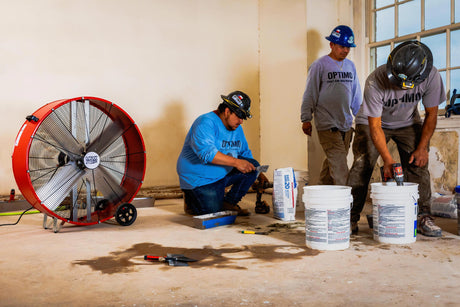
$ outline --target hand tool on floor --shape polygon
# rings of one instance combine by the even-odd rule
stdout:
[[[188,262],[194,262],[198,261],[198,260],[186,257],[186,256],[179,254],[167,254],[167,256],[166,257],[160,256],[144,255],[144,260],[156,262],[166,262],[171,266],[188,266]]]
[[[250,231],[245,230],[241,231],[241,233],[246,234],[253,234],[264,235],[268,235],[268,232],[260,232]]]
[[[404,185],[404,177],[402,167],[403,166],[399,163],[394,163],[393,166],[393,174],[395,181],[399,187]]]

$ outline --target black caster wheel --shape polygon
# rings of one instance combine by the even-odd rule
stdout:
[[[134,205],[133,205],[129,203],[125,203],[118,207],[118,208],[115,214],[115,218],[118,223],[122,226],[128,226],[132,224],[133,224],[136,219],[137,215],[137,211]]]

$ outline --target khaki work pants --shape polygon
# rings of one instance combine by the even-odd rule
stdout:
[[[318,131],[319,141],[326,155],[326,157],[323,163],[321,173],[320,172],[319,184],[324,185],[346,185],[349,171],[347,161],[347,157],[353,133],[353,129],[344,132],[334,129],[328,129],[330,130]]]

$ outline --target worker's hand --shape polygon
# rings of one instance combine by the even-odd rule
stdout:
[[[311,122],[303,122],[302,125],[302,129],[304,133],[305,134],[309,136],[311,136],[312,132],[312,127]]]
[[[391,178],[394,178],[393,169],[393,164],[396,162],[392,160],[387,163],[384,162],[383,169],[383,174],[384,178],[382,178],[382,181],[385,181]]]
[[[383,169],[383,176],[382,181],[386,181],[391,178],[393,178],[392,165],[393,164],[386,165],[388,164],[384,164]]]
[[[235,166],[240,172],[244,173],[248,173],[254,171],[256,169],[254,165],[248,161],[244,159],[237,159],[236,166]]]
[[[417,148],[411,155],[409,159],[409,163],[415,163],[413,164],[419,167],[423,167],[426,165],[427,165],[429,158],[429,154],[427,149],[425,148]]]

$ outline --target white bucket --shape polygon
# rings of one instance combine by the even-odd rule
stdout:
[[[304,187],[303,201],[305,205],[305,217],[306,245],[310,248],[320,250],[342,250],[349,247],[350,231],[350,209],[352,201],[351,191],[351,187],[334,185],[316,185],[314,186],[308,186]]]
[[[303,194],[303,189],[308,183],[309,178],[308,175],[308,171],[304,170],[294,170],[295,177],[297,183],[298,195],[296,203],[296,211],[304,211],[305,208],[302,200]]]
[[[386,182],[382,183],[371,183],[371,195],[373,206],[373,231],[374,239],[382,243],[399,244],[404,244],[416,242],[417,224],[417,218],[418,184],[405,182],[403,186],[397,186],[396,182]]]

